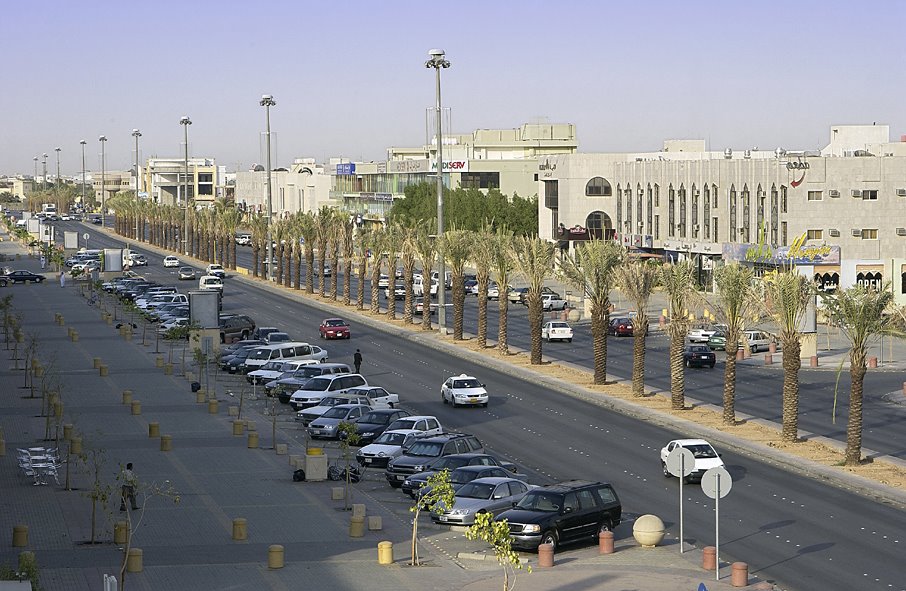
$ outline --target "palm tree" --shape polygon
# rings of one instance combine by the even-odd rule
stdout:
[[[625,297],[633,303],[636,313],[633,323],[633,361],[632,384],[633,397],[645,397],[644,381],[645,371],[646,341],[650,319],[648,313],[648,308],[651,295],[657,285],[659,270],[653,262],[645,260],[633,260],[615,268],[615,283]]]
[[[543,320],[543,311],[541,293],[546,278],[552,273],[556,249],[554,243],[537,237],[533,238],[522,236],[516,238],[513,244],[513,259],[516,268],[528,284],[526,299],[528,307],[529,326],[531,338],[531,348],[530,361],[534,366],[542,363],[541,325]]]
[[[275,284],[280,285],[284,276],[284,271],[287,270],[285,264],[286,258],[284,254],[286,246],[287,226],[282,219],[272,220],[271,227],[271,237],[275,245],[273,248],[273,255],[277,262],[273,276]],[[266,268],[268,268],[274,263],[271,261]]]
[[[611,305],[610,294],[616,281],[615,270],[622,262],[625,254],[622,246],[615,241],[594,239],[580,244],[570,253],[566,254],[561,260],[559,272],[566,282],[582,292],[591,304],[591,328],[593,344],[594,370],[593,383],[598,384],[606,384],[607,368],[607,334]]]
[[[471,258],[476,268],[476,279],[478,283],[478,316],[477,343],[480,348],[485,348],[487,343],[488,288],[490,280],[490,273],[493,262],[493,234],[489,225],[485,225],[482,229],[471,234],[472,245]]]
[[[763,298],[756,290],[754,271],[737,263],[732,263],[720,267],[715,271],[714,278],[719,300],[716,305],[717,317],[727,325],[725,351],[726,357],[723,396],[723,424],[736,425],[735,406],[736,364],[739,341],[745,328],[745,319],[753,315]]]
[[[799,327],[808,305],[813,298],[812,286],[807,278],[790,267],[765,277],[763,285],[765,292],[764,303],[766,312],[778,327],[778,336],[782,350],[782,364],[784,374],[782,392],[782,428],[781,437],[783,441],[794,442],[798,440],[799,385],[798,374],[801,365],[800,352],[801,348]]]
[[[891,312],[894,296],[888,283],[880,291],[857,285],[844,290],[821,294],[829,319],[835,323],[847,337],[851,344],[850,355],[850,377],[851,381],[845,457],[845,466],[855,466],[861,464],[863,424],[863,394],[866,365],[867,349],[871,341],[882,335],[894,335],[902,337],[903,333],[896,325],[896,317]]]
[[[252,247],[252,276],[255,277],[261,276],[266,277],[266,267],[264,267],[262,257],[262,249],[264,253],[266,259],[267,247],[266,249],[267,231],[267,217],[259,212],[251,216],[249,220],[249,226],[251,235]]]
[[[437,254],[437,245],[432,235],[433,220],[424,220],[415,227],[414,245],[423,267],[422,275],[423,293],[422,330],[431,330],[431,310],[430,305],[431,301],[430,282],[432,266],[435,262]],[[439,284],[438,289],[443,288]]]
[[[498,286],[498,339],[497,348],[499,352],[504,354],[508,353],[508,328],[507,324],[508,316],[508,290],[514,264],[512,252],[513,244],[513,236],[506,228],[498,228],[492,240],[492,258],[491,273]]]
[[[371,261],[370,306],[371,314],[376,315],[380,314],[379,303],[379,284],[383,261],[383,257],[385,238],[385,232],[383,228],[373,227],[368,238],[368,244],[372,251]]]
[[[684,362],[683,355],[686,335],[689,327],[688,310],[695,294],[694,268],[691,260],[685,260],[676,263],[666,264],[661,267],[660,281],[667,295],[669,323],[667,327],[667,331],[670,338],[669,353],[671,388],[671,405],[673,410],[685,410],[684,391],[685,387],[684,378]]]
[[[349,306],[351,302],[351,282],[353,270],[353,261],[355,257],[356,249],[356,225],[353,216],[348,216],[343,218],[341,228],[342,232],[340,241],[344,265],[343,302],[345,305]]]
[[[405,293],[403,315],[404,324],[409,325],[413,323],[413,277],[418,258],[414,237],[414,229],[406,227],[401,227],[400,230],[404,234],[404,238],[401,244],[400,256],[400,260],[403,270],[403,279],[405,286]]]
[[[300,234],[305,244],[306,272],[306,289],[309,294],[313,294],[314,290],[314,253],[316,246],[318,225],[316,215],[312,212],[307,212],[297,217],[298,229]]]
[[[453,329],[453,340],[463,340],[464,307],[465,303],[464,277],[465,267],[472,249],[471,233],[463,230],[447,230],[441,237],[441,249],[448,264],[452,279],[452,300],[454,316]],[[439,284],[438,289],[442,289]]]
[[[241,213],[233,205],[225,209],[221,214],[221,220],[227,248],[227,256],[224,258],[225,266],[230,269],[236,270],[236,242],[235,235],[241,220]]]
[[[369,250],[371,247],[371,232],[363,228],[358,233],[357,241],[358,261],[358,266],[357,270],[358,276],[358,290],[356,296],[356,310],[364,310],[365,289],[366,277],[368,272],[369,256]]]
[[[319,254],[319,263],[317,267],[318,285],[319,294],[323,298],[327,297],[326,289],[327,285],[324,269],[328,264],[328,256],[329,244],[333,236],[333,226],[334,212],[329,206],[322,206],[316,216],[316,235],[317,247]]]
[[[384,248],[387,252],[387,262],[389,281],[388,285],[389,287],[387,298],[387,317],[392,320],[396,318],[396,304],[394,292],[395,280],[395,274],[400,251],[405,240],[405,231],[402,225],[392,223],[384,228]]]

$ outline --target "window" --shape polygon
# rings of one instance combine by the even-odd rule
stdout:
[[[703,208],[703,221],[704,239],[710,240],[711,236],[711,228],[710,224],[711,212],[711,199],[708,185],[704,185]]]
[[[781,224],[781,245],[787,245],[788,235],[787,221],[782,221]]]
[[[781,203],[780,207],[781,213],[788,213],[787,206],[787,186],[781,186]],[[784,238],[784,244],[786,244],[786,240]]]
[[[699,229],[698,200],[698,192],[694,184],[692,188],[691,211],[692,238],[698,238]]]
[[[815,230],[811,229],[807,231],[806,240],[823,240],[823,230],[819,229]]]
[[[681,239],[686,237],[686,226],[687,222],[686,209],[686,204],[687,200],[685,187],[681,184],[679,191],[679,221],[678,225]]]
[[[778,205],[778,193],[775,186],[772,184],[770,205],[771,209],[771,245],[777,245],[778,239],[779,214]]]
[[[675,191],[671,185],[668,189],[668,236],[673,237],[675,234]]]
[[[714,216],[713,221],[713,241],[715,242],[719,242],[719,231],[718,218]]]
[[[647,192],[647,234],[652,234],[653,216],[653,193],[652,189],[650,185],[648,185]]]
[[[544,202],[546,208],[553,209],[558,209],[558,180],[544,180]]]
[[[744,240],[747,243],[751,242],[750,221],[750,193],[747,185],[744,185],[741,195],[743,207],[742,220],[743,232],[742,232]]]
[[[590,238],[594,237],[600,239],[604,237],[604,232],[605,226],[604,222],[605,214],[600,211],[594,211],[587,216],[585,224]]]
[[[461,187],[467,189],[472,188],[485,189],[500,188],[499,172],[468,172],[461,174]]]
[[[616,211],[616,230],[619,234],[623,229],[622,226],[623,218],[622,199],[620,198],[621,192],[620,186],[618,184],[617,188]]]
[[[654,237],[655,241],[660,239],[659,223],[659,215],[655,215],[654,218]]]
[[[632,223],[633,221],[632,193],[631,188],[627,187],[624,192],[626,200],[626,221],[627,233],[632,233],[633,229]]]
[[[201,183],[213,183],[213,174],[211,173],[199,173],[198,176],[198,182]]]
[[[586,185],[586,196],[612,196],[612,189],[610,183],[602,177],[593,177]]]
[[[807,196],[807,201],[821,201],[823,198],[823,191],[808,191]]]
[[[642,234],[643,224],[643,199],[644,193],[640,185],[637,185],[637,189],[638,197],[636,206],[638,233]]]
[[[878,229],[861,229],[861,240],[877,240],[878,236]]]
[[[862,190],[862,200],[878,200],[878,190]]]
[[[730,242],[736,242],[736,239],[738,232],[736,228],[737,224],[737,219],[736,190],[732,185],[729,194],[729,223],[728,236]]]

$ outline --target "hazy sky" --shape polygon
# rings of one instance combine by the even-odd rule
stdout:
[[[444,48],[453,67],[443,71],[443,104],[452,110],[452,131],[469,132],[477,128],[513,128],[532,121],[575,123],[581,152],[658,150],[666,138],[704,138],[711,148],[814,149],[827,144],[830,124],[889,123],[893,140],[905,133],[906,3],[902,1],[694,2],[494,1],[306,1],[160,0],[140,2],[117,0],[5,1],[0,49],[6,71],[0,97],[0,174],[32,173],[34,156],[48,153],[48,172],[55,171],[55,147],[60,146],[63,175],[81,171],[80,139],[86,139],[86,168],[100,170],[99,135],[106,135],[107,169],[127,169],[133,159],[133,127],[142,130],[141,157],[183,155],[181,115],[190,115],[189,155],[213,157],[230,171],[263,161],[264,110],[258,103],[262,94],[273,94],[278,105],[270,110],[276,165],[287,165],[296,157],[384,160],[387,146],[413,146],[425,143],[426,108],[434,105],[434,72],[424,67],[429,48]]]

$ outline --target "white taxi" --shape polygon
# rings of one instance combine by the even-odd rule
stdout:
[[[460,374],[459,376],[451,377],[446,380],[441,388],[441,393],[443,404],[451,404],[455,407],[460,405],[465,406],[480,406],[487,407],[488,403],[488,394],[483,383],[474,377],[464,374]]]
[[[542,339],[548,342],[559,340],[568,342],[572,342],[573,336],[573,330],[567,322],[563,321],[548,321],[542,326],[541,333]]]

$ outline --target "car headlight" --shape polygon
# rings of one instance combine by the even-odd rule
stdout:
[[[383,451],[379,451],[381,452],[378,452],[377,456],[381,457],[385,457],[386,455],[387,454]]]
[[[523,533],[541,533],[541,529],[540,525],[536,524],[525,524],[523,527]]]
[[[411,481],[408,479],[406,479],[403,484],[405,486],[411,486]]]
[[[470,514],[472,510],[465,508],[455,508],[448,513],[451,515],[464,516]]]
[[[373,437],[375,433],[371,432],[365,432],[359,435],[362,437]]]
[[[414,468],[415,471],[418,472],[424,471],[427,467],[427,465],[415,465]]]

